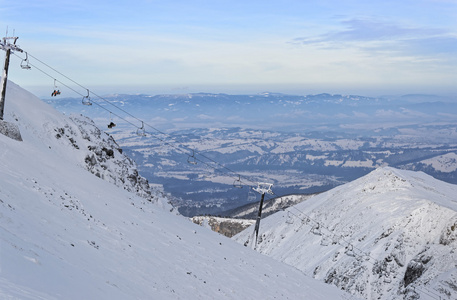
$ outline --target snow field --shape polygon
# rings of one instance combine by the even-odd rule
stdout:
[[[83,161],[89,151],[75,121],[58,113],[35,97],[9,81],[6,105],[6,121],[18,123],[24,142],[17,142],[0,134],[0,297],[4,299],[257,299],[261,297],[265,299],[346,299],[344,292],[304,275],[301,271],[255,252],[224,237],[192,223],[185,218],[171,213],[167,206],[161,206],[89,173],[84,167]],[[72,140],[56,138],[56,128],[65,128]]]

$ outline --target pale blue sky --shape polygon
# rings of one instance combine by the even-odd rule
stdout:
[[[0,30],[15,30],[15,35],[20,37],[17,43],[25,50],[83,85],[101,93],[165,93],[196,92],[255,93],[265,91],[305,94],[321,92],[370,95],[412,93],[457,94],[457,0],[372,1],[338,0],[286,0],[280,1],[196,0],[76,1],[22,1],[0,0]],[[20,59],[15,56],[10,65],[10,79],[42,96],[53,86],[52,80],[36,70],[26,71],[19,68]],[[41,66],[31,58],[30,63]],[[41,91],[38,86],[47,87]]]

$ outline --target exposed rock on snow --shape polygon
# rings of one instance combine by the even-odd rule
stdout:
[[[294,266],[312,276],[366,299],[418,299],[418,297],[434,299],[457,299],[457,194],[457,186],[439,181],[421,172],[402,171],[387,167],[378,169],[364,177],[314,197],[302,203],[264,219],[261,224],[258,251]],[[249,229],[234,237],[240,244],[248,241],[251,230]],[[286,222],[292,213],[295,222]]]
[[[255,220],[238,219],[226,218],[207,216],[195,216],[191,218],[194,223],[208,228],[212,230],[228,237],[232,237],[245,229],[255,223]]]
[[[17,125],[13,123],[6,122],[2,120],[0,120],[0,134],[2,134],[13,139],[18,141],[22,141],[22,137],[21,136],[20,131]]]
[[[158,193],[151,188],[147,179],[139,175],[135,162],[127,156],[123,154],[122,150],[112,137],[100,130],[91,119],[80,115],[74,115],[69,118],[77,125],[76,130],[67,124],[63,127],[55,128],[55,137],[83,152],[85,156],[83,165],[89,171],[96,176],[112,183],[138,195],[150,201],[158,202],[155,198]],[[165,198],[161,194],[160,198]]]

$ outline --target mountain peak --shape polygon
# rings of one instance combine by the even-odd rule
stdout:
[[[426,295],[429,288],[441,296],[451,295],[449,299],[457,297],[457,292],[451,287],[456,285],[457,270],[451,261],[457,261],[457,240],[455,232],[457,225],[457,186],[439,181],[423,173],[399,170],[386,166],[373,171],[367,175],[356,180],[315,196],[295,206],[266,218],[262,222],[258,247],[259,251],[294,266],[313,277],[335,285],[362,298],[391,299],[402,299]],[[241,243],[247,242],[252,231],[250,228],[240,234],[234,238]]]

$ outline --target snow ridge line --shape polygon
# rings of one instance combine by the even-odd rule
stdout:
[[[302,221],[302,224],[307,224],[310,222],[314,222],[316,227],[312,226],[311,231],[316,229],[319,230],[319,234],[323,235],[321,228],[322,228],[328,231],[327,237],[332,238],[337,238],[339,242],[336,242],[342,246],[346,246],[340,243],[341,240],[348,245],[346,247],[345,254],[356,258],[360,260],[365,258],[365,261],[373,266],[375,266],[374,262],[369,259],[373,259],[376,263],[377,260],[368,253],[355,246],[350,242],[346,240],[341,236],[335,234],[326,226],[322,222],[318,222],[302,211],[295,206],[291,207],[295,209],[302,215],[306,217],[301,217],[288,209],[284,210],[292,215]],[[432,298],[437,300],[441,300],[441,296],[428,289],[412,285],[412,286],[407,288],[410,289],[415,293],[417,293],[416,290],[431,297]],[[354,249],[358,250],[361,254],[354,253]]]

